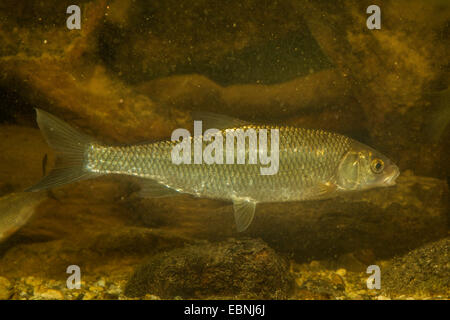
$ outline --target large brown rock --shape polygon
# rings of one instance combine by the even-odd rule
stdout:
[[[290,295],[294,286],[293,278],[289,271],[289,265],[286,260],[278,256],[275,251],[260,240],[231,240],[211,244],[207,243],[174,250],[153,256],[144,264],[137,269],[127,284],[125,294],[132,297],[140,297],[146,294],[155,294],[164,298],[172,298],[179,296],[186,298],[226,297],[231,298],[285,299]]]
[[[444,297],[448,296],[450,289],[450,239],[446,238],[435,242],[430,243],[409,252],[402,256],[398,256],[389,261],[381,270],[381,288],[384,293],[400,295],[398,294],[409,295],[414,294],[420,296],[432,295]]]

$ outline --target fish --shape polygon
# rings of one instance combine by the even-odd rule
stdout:
[[[227,133],[250,129],[259,130],[274,130],[278,132],[278,169],[275,174],[267,175],[261,174],[259,166],[251,163],[174,164],[172,157],[172,151],[179,141],[167,140],[131,145],[107,145],[79,131],[60,119],[41,109],[36,109],[38,126],[47,142],[57,154],[55,168],[39,182],[25,191],[33,192],[55,187],[81,180],[93,178],[108,174],[129,175],[138,177],[141,184],[140,197],[157,198],[185,194],[201,197],[232,201],[236,226],[239,232],[245,231],[254,219],[256,205],[260,203],[314,200],[330,198],[346,192],[360,191],[378,187],[393,186],[400,173],[399,169],[390,159],[368,146],[341,134],[329,132],[319,129],[309,129],[285,126],[253,124],[242,120],[216,114],[204,113],[199,115],[208,128],[216,128],[217,134],[226,137]],[[247,157],[254,147],[247,143],[245,152]],[[192,143],[196,137],[188,137]]]
[[[32,193],[24,192],[20,192],[16,193],[11,193],[0,198],[0,242],[4,241],[20,229],[24,225],[25,225],[34,214],[36,208],[42,201],[46,199],[46,195],[41,192]]]

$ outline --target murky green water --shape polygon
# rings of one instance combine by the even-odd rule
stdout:
[[[365,13],[370,3],[355,1],[130,1],[81,1],[67,13],[70,1],[9,1],[0,3],[0,227],[0,299],[192,299],[218,299],[366,299],[449,298],[448,222],[449,140],[449,29],[450,9],[446,1],[379,1],[379,12]],[[370,146],[393,161],[401,171],[395,185],[343,193],[329,199],[258,204],[253,221],[244,232],[237,232],[231,201],[181,195],[161,198],[141,198],[139,177],[107,175],[31,194],[23,192],[56,167],[54,150],[48,146],[37,125],[35,108],[43,109],[97,140],[109,145],[126,145],[169,139],[176,128],[192,130],[194,113],[201,112],[217,113],[252,123],[332,131]],[[377,266],[382,280],[380,289],[369,289],[366,284],[368,266]],[[273,194],[288,192],[278,183],[271,183]],[[67,287],[68,276],[74,285],[80,274],[81,288]],[[330,148],[320,147],[314,153],[326,152]],[[310,176],[299,168],[298,175]]]

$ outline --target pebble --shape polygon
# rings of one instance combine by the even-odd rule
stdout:
[[[97,293],[99,292],[104,291],[104,288],[100,286],[94,286],[96,285],[89,287],[89,291]]]
[[[339,288],[345,288],[345,283],[342,277],[339,275],[335,273],[330,275],[330,280],[333,285]]]
[[[97,296],[97,294],[89,291],[85,293],[82,299],[85,300],[92,300],[96,298]]]
[[[106,293],[112,296],[120,296],[122,292],[121,291],[120,289],[111,289],[106,292]]]
[[[353,292],[350,292],[346,295],[352,300],[361,300],[363,299],[362,296],[359,295]]]
[[[35,278],[30,276],[25,279],[25,284],[29,285],[30,286],[36,287],[40,285],[41,283],[41,281]]]
[[[11,283],[7,278],[1,277],[0,278],[0,300],[6,300],[11,298],[13,292]]]
[[[64,300],[64,296],[62,292],[58,290],[54,289],[38,289],[36,293],[35,292],[35,297],[39,299],[50,300]]]
[[[316,260],[312,260],[309,265],[311,268],[320,268],[320,262]]]
[[[161,300],[161,298],[155,295],[150,294],[146,294],[145,297],[146,300]]]
[[[95,285],[99,287],[105,287],[106,284],[105,279],[102,278],[96,282]]]
[[[377,300],[391,300],[389,297],[381,295],[379,295],[378,297],[377,295]]]
[[[336,273],[337,274],[342,277],[344,277],[346,275],[347,271],[346,269],[342,268],[341,268],[337,270]]]

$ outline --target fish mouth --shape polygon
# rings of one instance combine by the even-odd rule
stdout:
[[[383,182],[384,184],[388,186],[392,186],[396,184],[396,182],[395,181],[400,174],[400,171],[398,167],[397,166],[393,166],[393,170],[392,174],[385,178]]]

